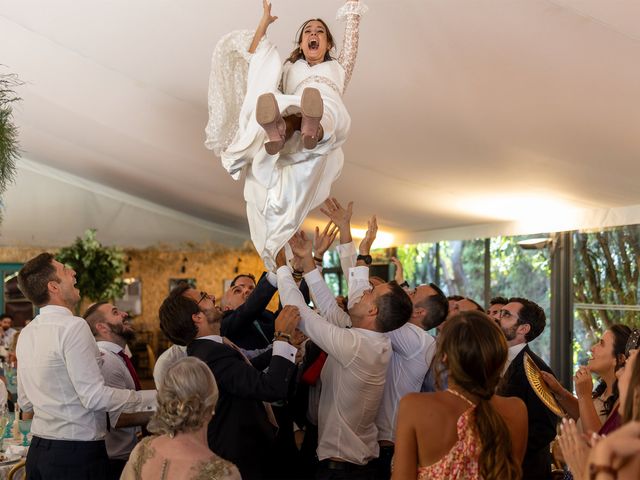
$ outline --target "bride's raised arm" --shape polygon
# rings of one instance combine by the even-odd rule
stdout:
[[[263,14],[259,23],[257,27],[251,44],[248,51],[250,53],[255,53],[255,52],[260,41],[266,34],[268,28],[271,23],[275,22],[278,18],[277,16],[271,16],[271,3],[267,0],[263,0]]]
[[[338,20],[346,20],[345,32],[342,47],[338,57],[338,61],[345,70],[345,80],[343,88],[343,94],[351,78],[355,64],[358,50],[360,17],[368,10],[368,7],[357,0],[347,0],[343,6],[338,10],[337,17]]]

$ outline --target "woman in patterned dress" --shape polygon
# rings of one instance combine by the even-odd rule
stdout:
[[[144,438],[133,451],[121,477],[122,480],[240,480],[241,476],[235,465],[217,456],[207,446],[207,427],[213,415],[218,396],[218,390],[214,377],[206,364],[197,358],[188,357],[178,361],[170,367],[158,392],[158,407],[147,428],[158,435]]]
[[[417,479],[422,480],[513,480],[521,477],[521,464],[525,452],[527,436],[527,413],[525,404],[518,398],[498,397],[495,392],[506,362],[508,349],[505,337],[493,320],[480,311],[466,311],[447,321],[441,334],[435,359],[438,363],[440,372],[445,369],[449,372],[447,390],[438,392],[409,394],[401,400],[398,417],[393,480]]]

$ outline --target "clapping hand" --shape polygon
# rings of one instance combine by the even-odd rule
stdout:
[[[561,433],[558,438],[559,445],[562,451],[562,455],[571,472],[576,480],[586,479],[585,475],[588,456],[590,451],[590,447],[583,435],[579,432],[575,423],[572,419],[567,420],[566,418],[562,420]]]

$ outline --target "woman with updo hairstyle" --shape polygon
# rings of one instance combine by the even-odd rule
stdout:
[[[495,393],[506,363],[508,347],[504,335],[496,323],[484,313],[477,311],[466,311],[455,316],[446,322],[439,339],[435,358],[437,375],[448,370],[448,389],[439,392],[409,394],[401,400],[398,417],[393,476],[393,480],[463,480],[512,480],[521,478],[521,464],[525,453],[528,425],[526,406],[521,399],[514,397],[500,397]]]
[[[208,448],[207,437],[207,427],[214,414],[214,409],[218,399],[218,388],[212,373],[205,363],[195,357],[188,357],[178,361],[170,367],[158,392],[158,407],[148,426],[149,431],[157,435],[142,440],[133,451],[121,477],[122,480],[194,480],[205,479],[228,480],[240,480],[241,476],[235,465],[217,456]]]

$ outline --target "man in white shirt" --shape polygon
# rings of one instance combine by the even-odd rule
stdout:
[[[125,346],[135,340],[135,332],[128,319],[128,313],[119,310],[116,306],[106,302],[98,302],[89,307],[83,316],[87,322],[94,336],[101,353],[100,367],[106,386],[117,388],[141,390],[141,385],[138,376],[130,359],[125,350]],[[110,428],[105,438],[110,467],[109,475],[112,480],[118,480],[131,453],[137,442],[137,434],[140,430],[140,426],[146,426],[151,416],[151,412],[120,415],[120,411],[108,413]]]
[[[322,386],[319,410],[319,434],[317,454],[320,461],[317,479],[371,479],[371,469],[366,465],[378,456],[379,450],[375,420],[382,396],[391,352],[391,344],[385,333],[397,329],[406,323],[412,312],[411,302],[405,291],[394,282],[383,284],[372,288],[369,284],[369,272],[362,259],[357,262],[361,265],[349,271],[349,314],[340,309],[318,270],[313,259],[311,241],[302,232],[292,238],[291,245],[294,255],[301,260],[305,279],[323,317],[307,306],[291,275],[291,270],[286,264],[283,252],[277,257],[279,293],[283,304],[297,306],[301,316],[299,328],[327,353],[328,357],[321,374]]]
[[[80,294],[75,285],[75,272],[54,259],[50,253],[43,253],[25,263],[18,275],[18,284],[24,295],[41,310],[39,315],[21,332],[17,347],[18,369],[18,404],[23,411],[34,412],[32,427],[33,439],[26,460],[27,478],[66,479],[76,478],[107,479],[109,465],[104,439],[106,431],[106,412],[132,412],[153,409],[156,391],[141,391],[117,389],[105,386],[98,364],[100,353],[85,319],[73,315],[72,311],[80,300]]]

